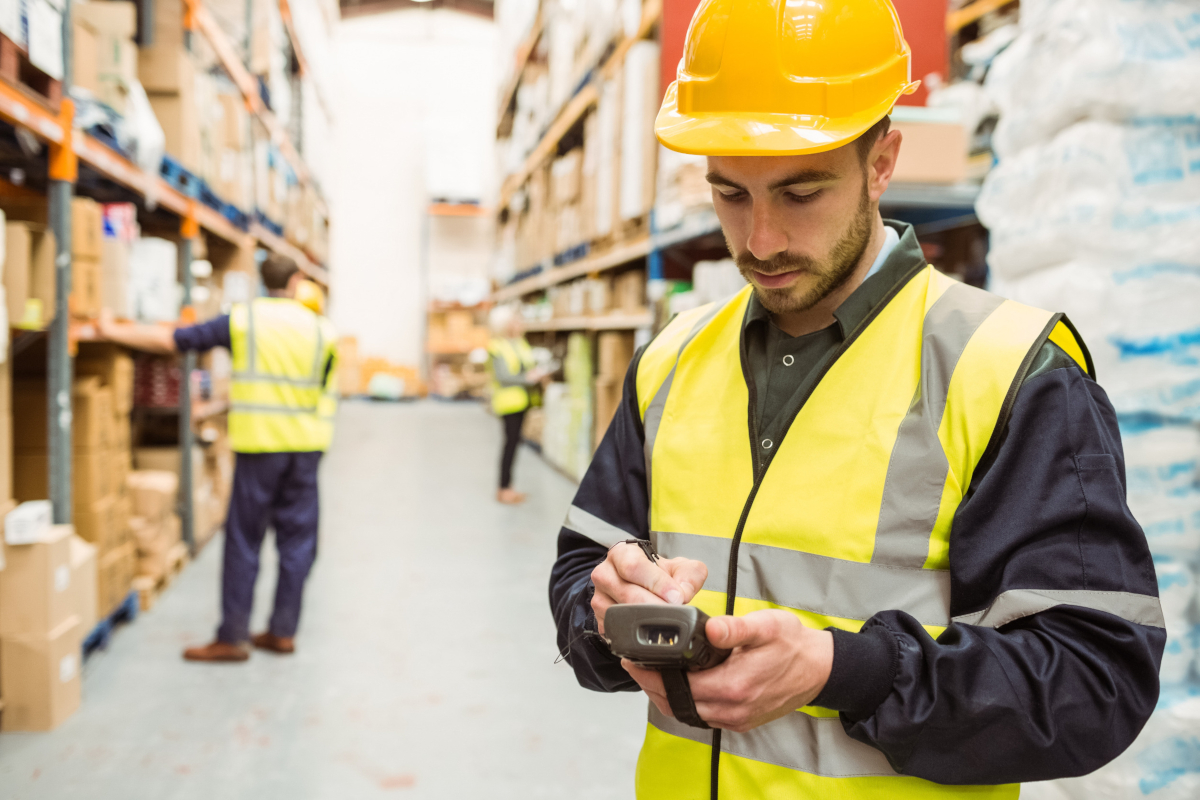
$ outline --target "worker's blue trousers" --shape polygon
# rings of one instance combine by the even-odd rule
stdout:
[[[319,510],[317,475],[321,452],[286,453],[238,453],[228,515],[226,520],[222,585],[222,621],[217,633],[218,640],[233,643],[247,642],[255,585],[259,569],[261,545],[268,525],[274,528],[279,560],[279,573],[269,631],[280,637],[294,637],[298,625],[304,584],[316,556]]]

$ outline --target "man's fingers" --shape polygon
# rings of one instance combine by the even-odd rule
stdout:
[[[684,593],[674,578],[656,563],[650,561],[639,548],[631,545],[615,547],[609,554],[608,560],[611,561],[619,576],[627,582],[642,587],[652,593],[658,598],[671,604],[682,604],[685,600]],[[626,602],[646,602],[644,601],[622,601]]]
[[[622,659],[621,665],[635,680],[662,714],[669,716],[673,716],[666,694],[665,687],[662,680],[661,673],[656,670],[647,670],[636,666],[628,659]]]
[[[724,616],[711,618],[706,625],[706,636],[714,646],[724,649],[731,649],[735,647],[754,647],[764,645],[779,636],[780,626],[779,614],[789,614],[785,611],[765,610],[751,613],[741,617]]]
[[[708,568],[702,561],[680,557],[671,559],[660,559],[658,563],[663,570],[670,574],[679,585],[684,595],[684,603],[689,602],[702,587],[706,581],[708,574]]]

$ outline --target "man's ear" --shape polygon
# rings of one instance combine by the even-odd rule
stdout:
[[[892,129],[878,139],[871,149],[867,162],[868,193],[873,202],[878,202],[888,187],[896,166],[902,141],[902,133],[898,130]]]

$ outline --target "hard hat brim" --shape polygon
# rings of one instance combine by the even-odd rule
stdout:
[[[677,85],[674,81],[668,89],[655,123],[655,133],[660,143],[669,149],[686,154],[710,156],[780,156],[818,153],[838,148],[855,140],[891,111],[900,96],[913,93],[920,84],[919,80],[901,87],[889,98],[873,107],[846,117],[832,118],[821,116],[750,112],[685,114],[679,111]]]

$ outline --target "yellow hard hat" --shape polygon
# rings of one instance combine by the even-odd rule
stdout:
[[[668,89],[655,124],[656,137],[666,148],[690,154],[731,156],[792,155],[832,150],[857,138],[888,113],[901,95],[913,93],[920,83],[911,81],[910,50],[890,0],[703,0],[691,21],[676,79]]]
[[[296,300],[318,314],[324,314],[325,297],[324,293],[318,284],[309,280],[302,280],[297,284],[295,296]]]

